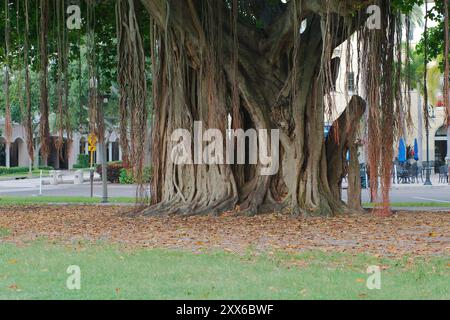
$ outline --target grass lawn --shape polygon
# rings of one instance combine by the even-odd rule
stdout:
[[[79,196],[80,197],[52,196],[38,196],[26,197],[14,196],[16,197],[8,196],[0,196],[0,206],[13,206],[24,205],[34,205],[54,203],[85,204],[96,204],[101,203],[102,199],[98,197],[91,198]],[[136,199],[132,197],[116,197],[112,198],[108,198],[110,203],[135,203]]]
[[[101,202],[101,198],[93,198],[80,196],[76,197],[70,196],[30,196],[32,197],[24,196],[0,196],[0,206],[19,205],[35,205],[53,203],[85,204],[97,204]],[[432,208],[450,208],[450,203],[438,202],[400,202],[396,203],[391,203],[391,207],[403,207],[407,208],[410,207],[425,208],[427,207]],[[135,197],[112,197],[108,199],[110,203],[135,203]],[[363,206],[367,208],[371,208],[375,207],[375,204],[371,203],[363,203]]]
[[[0,243],[0,299],[449,299],[450,270],[447,258],[443,257],[392,260],[370,256],[311,252],[299,254],[275,253],[264,255],[257,255],[249,251],[242,256],[224,252],[197,252],[150,249],[128,249],[104,243],[76,243],[68,245],[50,243],[46,240],[39,240],[20,246],[9,243]],[[369,290],[366,286],[366,270],[369,265],[378,265],[382,267],[381,280],[381,290]],[[69,276],[66,272],[69,265],[78,265],[81,271],[81,290],[70,290],[66,288],[66,281]]]

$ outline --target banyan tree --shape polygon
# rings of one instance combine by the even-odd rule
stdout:
[[[27,88],[27,115],[23,118],[32,141],[28,61],[32,61],[40,74],[40,127],[41,153],[47,154],[49,139],[48,66],[57,64],[58,127],[60,136],[71,128],[66,120],[69,73],[68,60],[81,55],[80,43],[85,42],[89,69],[89,100],[90,127],[102,131],[96,110],[99,104],[97,85],[109,86],[109,79],[101,78],[99,72],[106,57],[114,56],[116,67],[115,81],[119,98],[117,109],[120,120],[120,141],[126,164],[130,166],[137,181],[142,181],[144,161],[147,152],[151,151],[151,206],[143,209],[144,213],[212,214],[233,210],[246,214],[277,210],[306,215],[331,215],[361,211],[358,130],[363,122],[372,198],[384,203],[384,214],[388,210],[394,140],[409,116],[408,82],[402,79],[402,61],[410,61],[402,48],[404,42],[409,49],[408,37],[404,40],[402,30],[411,28],[408,14],[414,4],[421,4],[422,0],[288,0],[119,0],[115,1],[43,0],[34,2],[5,0],[5,9],[16,7],[29,23],[17,29],[26,30],[27,34],[21,38]],[[323,133],[326,117],[337,113],[333,93],[339,69],[352,69],[350,53],[355,48],[358,65],[355,93],[348,95],[348,104],[344,112],[335,118],[327,136]],[[78,33],[64,29],[65,7],[73,4],[82,6],[83,28]],[[257,131],[256,150],[246,135],[240,145],[235,133]],[[348,174],[348,203],[341,201],[341,180]],[[340,46],[346,47],[347,58],[336,56],[334,50]],[[193,161],[174,162],[179,155],[191,157]],[[116,39],[117,48],[110,47],[111,42],[100,37],[105,36]],[[142,22],[142,16],[150,16],[150,24]],[[34,31],[35,38],[27,39],[31,27]],[[147,125],[151,126],[151,137],[147,137]],[[102,46],[103,57],[97,50],[96,45]],[[37,57],[28,57],[30,48]],[[81,97],[81,57],[79,63]],[[104,68],[111,75],[109,62]],[[268,167],[277,169],[266,175]],[[184,135],[173,138],[181,130]],[[99,16],[106,20],[98,23]],[[147,71],[151,64],[151,77]]]
[[[245,0],[203,1],[199,0],[142,0],[152,19],[153,103],[152,153],[153,179],[151,187],[153,205],[146,213],[168,212],[188,214],[216,213],[235,209],[246,214],[283,209],[295,214],[328,215],[351,212],[359,209],[359,203],[351,200],[348,205],[341,201],[340,186],[344,175],[347,150],[352,151],[350,199],[359,198],[359,168],[357,160],[356,132],[362,117],[366,112],[370,179],[375,191],[380,183],[383,202],[388,203],[395,130],[402,105],[400,75],[395,66],[396,57],[401,56],[402,26],[400,1],[304,0],[279,1]],[[194,137],[194,128],[199,121],[204,129],[218,129],[226,138],[226,129],[279,129],[279,171],[273,175],[261,175],[264,166],[260,163],[230,164],[215,164],[175,163],[171,157],[174,143],[172,133],[182,127]],[[324,137],[324,114],[333,112],[334,104],[332,94],[339,62],[333,55],[334,49],[353,36],[357,37],[359,66],[365,97],[353,96],[345,112],[335,121],[328,137]],[[270,153],[274,144],[269,141],[262,146]]]

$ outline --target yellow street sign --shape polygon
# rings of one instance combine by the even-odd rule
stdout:
[[[88,137],[88,142],[91,147],[96,147],[97,143],[97,138],[95,134],[96,133],[90,133]],[[93,151],[95,151],[94,149]]]
[[[92,145],[88,146],[88,151],[91,152],[95,152],[96,150],[96,146],[95,145],[91,146]]]

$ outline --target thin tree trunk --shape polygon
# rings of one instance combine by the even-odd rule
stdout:
[[[31,99],[30,83],[29,60],[29,5],[28,0],[25,0],[25,24],[24,47],[24,57],[25,79],[26,108],[24,115],[25,119],[24,123],[26,136],[27,149],[29,157],[31,161],[31,167],[34,163],[34,148],[33,133],[32,122]]]
[[[5,135],[6,139],[7,147],[11,144],[12,134],[12,125],[10,103],[10,43],[10,29],[9,4],[9,0],[5,0],[5,57],[6,55],[4,73],[5,71]]]
[[[48,32],[49,10],[49,0],[40,0],[40,28],[39,32],[40,38],[39,44],[40,48],[40,124],[41,154],[43,161],[46,161],[50,151],[50,132],[48,119],[49,117],[48,84]]]

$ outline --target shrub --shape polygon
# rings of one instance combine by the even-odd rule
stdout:
[[[0,175],[20,174],[24,174],[29,172],[29,167],[9,167],[11,168],[4,167],[0,167]],[[45,166],[40,166],[36,169],[47,171],[54,170],[53,167]]]
[[[135,183],[135,180],[132,173],[131,169],[129,169],[123,168],[120,173],[120,175],[119,180],[120,184],[131,184]],[[143,183],[149,183],[151,179],[152,174],[152,170],[151,167],[145,167],[143,171]]]
[[[79,154],[77,158],[77,162],[73,167],[73,168],[78,169],[89,168],[90,166],[90,156],[85,154]]]
[[[120,161],[118,162],[111,162],[107,164],[107,181],[113,183],[119,183],[119,177],[120,179],[121,170],[123,169],[123,165]],[[98,165],[96,171],[101,177],[102,175],[102,165]]]
[[[120,184],[132,184],[134,180],[132,174],[131,170],[129,169],[122,168],[120,172],[119,181]]]
[[[16,174],[21,173],[28,173],[29,169],[28,167],[9,167],[11,168],[4,167],[0,167],[0,175]]]

